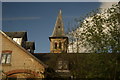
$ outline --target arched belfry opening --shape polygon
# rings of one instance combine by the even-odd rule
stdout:
[[[52,35],[49,37],[50,43],[50,53],[67,53],[68,42],[68,38],[65,34],[64,30],[64,26],[62,18],[62,11],[60,10],[58,14],[56,22],[54,28]]]

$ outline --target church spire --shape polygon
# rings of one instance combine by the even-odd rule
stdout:
[[[56,22],[54,28],[53,32],[51,37],[65,37],[64,28],[62,17],[62,11],[60,10],[58,14]]]
[[[67,53],[68,41],[68,37],[66,37],[64,31],[64,27],[62,17],[62,11],[60,10],[58,14],[56,22],[54,28],[52,35],[49,37],[50,43],[50,52],[53,53]]]

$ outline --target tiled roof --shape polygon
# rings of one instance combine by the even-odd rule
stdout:
[[[62,14],[61,10],[60,10],[57,18],[53,32],[51,36],[49,37],[66,37],[64,31],[64,27],[62,18]]]

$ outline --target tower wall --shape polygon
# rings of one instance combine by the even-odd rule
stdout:
[[[53,53],[66,53],[67,52],[67,48],[68,40],[67,38],[54,38],[56,39],[52,38],[51,38],[50,42],[51,40],[50,45],[50,52]]]

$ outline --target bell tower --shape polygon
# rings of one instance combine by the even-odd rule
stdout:
[[[54,28],[52,35],[49,37],[50,43],[50,53],[67,53],[68,42],[68,38],[66,35],[65,37],[64,28],[62,17],[62,11],[60,10],[58,14],[56,22]]]

